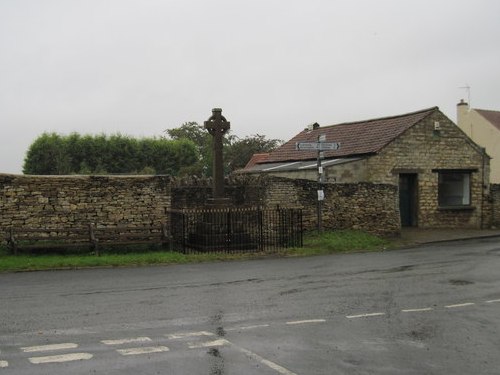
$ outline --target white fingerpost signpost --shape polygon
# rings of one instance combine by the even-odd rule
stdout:
[[[321,164],[321,160],[323,157],[323,151],[334,151],[340,148],[340,142],[326,142],[326,135],[323,134],[318,136],[317,142],[296,142],[296,150],[301,151],[317,151],[318,186],[317,189],[317,226],[318,232],[322,232],[322,223],[321,210],[322,202],[325,197],[323,187],[324,179],[323,168]]]

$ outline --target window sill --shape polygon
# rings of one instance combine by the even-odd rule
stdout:
[[[439,206],[438,209],[440,211],[472,211],[476,209],[474,206]]]

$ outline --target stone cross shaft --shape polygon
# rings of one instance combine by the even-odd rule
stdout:
[[[224,198],[224,179],[223,156],[223,136],[230,128],[230,122],[228,122],[222,114],[222,109],[218,108],[214,108],[212,111],[212,115],[208,120],[204,122],[204,126],[212,136],[213,162],[213,199]]]

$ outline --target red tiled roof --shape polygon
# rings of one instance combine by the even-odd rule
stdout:
[[[256,164],[265,163],[317,159],[317,151],[297,151],[295,148],[297,142],[316,142],[319,136],[324,134],[326,137],[326,142],[340,142],[340,147],[337,151],[325,151],[325,158],[336,158],[359,155],[376,153],[408,129],[425,118],[434,111],[439,110],[437,106],[428,109],[396,116],[375,119],[356,122],[344,123],[322,127],[312,130],[305,130],[301,132],[280,147],[269,154],[267,160],[259,162]]]
[[[269,153],[260,153],[256,154],[253,154],[252,158],[251,158],[243,169],[249,169],[258,164],[266,162],[269,156]]]
[[[479,109],[475,109],[476,113],[477,112],[487,120],[498,129],[500,130],[500,111],[483,110]]]

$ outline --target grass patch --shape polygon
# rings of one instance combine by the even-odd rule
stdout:
[[[364,232],[351,230],[340,230],[338,231],[326,231],[321,233],[315,232],[310,232],[304,235],[304,247],[295,249],[291,255],[298,255],[302,256],[352,252],[363,251],[377,251],[384,250],[392,246],[390,241]]]
[[[58,269],[73,269],[99,267],[123,267],[142,266],[160,264],[179,264],[212,261],[250,258],[251,255],[243,254],[185,254],[167,251],[163,252],[109,254],[104,254],[100,256],[90,255],[16,255],[0,255],[0,272],[15,271],[28,271]]]
[[[232,254],[216,253],[185,254],[169,251],[130,252],[126,247],[122,251],[113,253],[105,253],[98,257],[92,254],[44,254],[30,255],[24,254],[16,256],[8,254],[4,249],[0,249],[0,272],[25,271],[60,269],[72,269],[98,267],[121,267],[142,266],[160,264],[179,264],[218,261],[253,259],[268,256],[306,256],[359,251],[374,251],[386,249],[391,243],[387,240],[358,231],[345,230],[345,231],[324,232],[320,234],[313,232],[304,234],[304,247],[287,249],[276,252],[266,253],[236,253]]]

